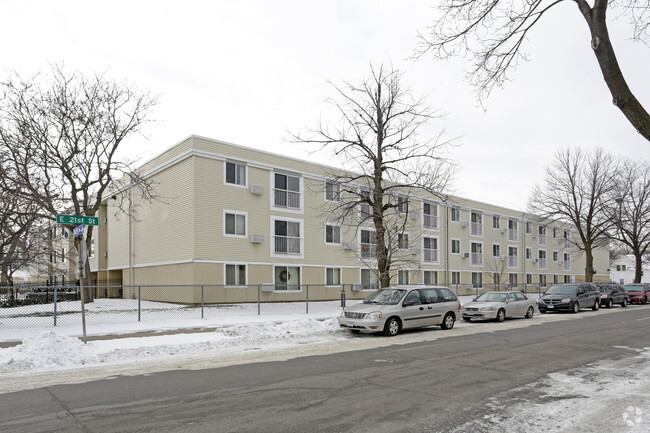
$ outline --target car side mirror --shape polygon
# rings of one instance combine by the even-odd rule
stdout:
[[[415,302],[410,300],[406,301],[404,301],[402,305],[403,305],[403,307],[411,306],[415,304]]]

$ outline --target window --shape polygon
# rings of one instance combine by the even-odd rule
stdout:
[[[509,284],[511,288],[517,288],[518,286],[518,274],[514,273],[510,273],[509,276]]]
[[[563,279],[564,281],[562,282],[566,283],[570,283],[571,281],[571,276],[569,275],[564,275]]]
[[[430,229],[438,229],[438,205],[433,203],[425,202],[423,204],[423,227]]]
[[[539,250],[538,253],[538,268],[541,269],[546,269],[547,265],[547,251],[545,250]]]
[[[458,239],[451,239],[451,253],[454,254],[460,254],[461,248],[461,241]]]
[[[236,213],[238,212],[224,210],[224,217],[225,221],[224,228],[224,236],[246,237],[246,213]]]
[[[501,283],[501,275],[497,272],[493,272],[492,275],[492,282],[495,288],[498,290],[499,286]]]
[[[553,231],[553,236],[552,234],[553,239],[557,239],[557,230],[554,226]]]
[[[409,235],[406,233],[398,233],[398,248],[401,249],[408,249],[409,247]]]
[[[370,230],[361,230],[360,235],[360,245],[361,257],[366,258],[376,258],[376,239],[375,232]]]
[[[273,240],[273,252],[279,254],[300,255],[302,252],[302,225],[300,221],[279,219],[274,219],[273,217]]]
[[[325,242],[328,244],[340,244],[340,226],[330,224],[326,224],[325,229]]]
[[[532,284],[532,274],[526,274],[526,284]]]
[[[546,230],[546,226],[539,226],[538,229],[538,234],[539,236],[538,241],[540,245],[546,245],[547,243]]]
[[[379,282],[377,273],[373,270],[369,269],[361,269],[361,281],[362,289],[364,290],[379,289]]]
[[[397,199],[397,208],[398,212],[403,213],[403,214],[408,213],[408,209],[409,201],[407,197],[403,196],[398,196]]]
[[[409,271],[407,270],[398,270],[398,285],[409,285]]]
[[[565,230],[563,233],[563,242],[564,248],[570,248],[570,232]]]
[[[274,266],[274,276],[275,290],[300,290],[300,268],[292,266]]]
[[[517,247],[508,246],[508,266],[511,267],[517,267],[518,265],[518,252]]]
[[[340,195],[341,191],[341,187],[340,183],[333,181],[326,181],[325,188],[325,199],[328,201],[334,201],[339,202],[341,198]]]
[[[547,279],[545,274],[540,274],[539,277],[539,283],[540,287],[546,287],[547,285]],[[555,278],[558,276],[554,276],[554,285],[557,281]]]
[[[472,277],[472,287],[475,288],[482,288],[482,273],[480,272],[472,272],[471,279]]]
[[[427,285],[437,285],[438,283],[438,272],[436,271],[424,271],[424,284]]]
[[[525,222],[525,230],[526,234],[531,234],[532,232],[532,226],[530,222]]]
[[[528,247],[527,247],[525,251],[526,258],[527,260],[531,260],[532,258],[532,249]]]
[[[458,271],[452,271],[451,274],[451,284],[457,285],[460,284],[460,272]]]
[[[511,241],[518,241],[518,223],[516,220],[510,219],[508,221],[508,240]]]
[[[500,218],[498,215],[494,215],[492,218],[492,225],[493,229],[499,229],[500,227]]]
[[[366,188],[362,188],[359,192],[360,209],[360,218],[362,221],[372,216],[371,207],[369,200],[370,200],[370,190]]]
[[[470,259],[470,266],[482,266],[483,262],[482,243],[476,242],[471,242],[470,248],[471,252]]]
[[[571,269],[571,255],[568,253],[564,253],[563,256],[563,269],[566,271],[570,271]]]
[[[230,161],[226,161],[225,180],[227,184],[246,186],[246,164],[241,162]]]
[[[492,253],[493,257],[497,258],[500,257],[500,244],[493,244],[492,247]]]
[[[470,219],[471,217],[471,234],[477,236],[481,236],[483,235],[483,231],[482,214],[477,212],[471,212]]]
[[[460,222],[460,208],[455,206],[451,208],[450,213],[450,218],[452,222]]]
[[[331,286],[336,285],[340,285],[341,283],[341,277],[340,279],[341,272],[340,268],[326,268],[326,285]]]
[[[274,175],[274,186],[275,200],[274,202],[275,206],[279,207],[295,209],[301,209],[300,178],[301,176],[275,172]]]
[[[92,258],[95,257],[95,238],[93,237],[92,236],[90,246],[90,250],[88,253],[88,257]]]
[[[235,286],[246,286],[246,265],[242,264],[225,264],[225,284]]]
[[[558,251],[553,251],[552,254],[552,260],[553,262],[557,262],[558,260]]]
[[[438,263],[439,260],[438,239],[434,237],[423,237],[423,261],[431,263]]]

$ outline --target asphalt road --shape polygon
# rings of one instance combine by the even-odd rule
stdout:
[[[650,347],[650,307],[636,306],[625,309],[620,308],[604,313],[583,311],[579,320],[562,320],[529,327],[522,318],[520,328],[455,336],[454,331],[420,330],[417,334],[448,332],[447,338],[404,344],[410,333],[393,337],[396,344],[378,348],[202,370],[179,370],[135,376],[123,376],[71,385],[58,385],[0,395],[0,431],[5,432],[272,432],[448,432],[470,419],[482,417],[489,397],[541,379],[551,372],[579,367],[595,361],[630,356],[630,348]],[[359,339],[378,338],[384,345],[387,337],[363,337]],[[533,394],[521,398],[535,399]]]

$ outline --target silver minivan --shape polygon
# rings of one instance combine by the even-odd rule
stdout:
[[[386,335],[393,336],[405,329],[433,326],[439,326],[443,329],[451,329],[454,325],[461,306],[456,296],[449,288],[434,286],[424,286],[422,287],[393,287],[380,289],[369,296],[361,303],[346,307],[338,318],[339,325],[354,332],[382,332]]]

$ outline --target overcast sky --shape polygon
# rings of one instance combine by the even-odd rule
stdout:
[[[559,6],[531,35],[526,47],[530,60],[520,65],[503,89],[496,89],[481,108],[463,75],[463,60],[442,62],[427,58],[409,60],[417,43],[417,31],[424,31],[434,15],[435,0],[399,1],[372,0],[176,1],[127,1],[1,0],[0,5],[2,50],[0,56],[0,75],[12,70],[28,75],[49,68],[48,63],[65,62],[66,69],[108,73],[161,96],[153,117],[158,121],[147,128],[148,141],[136,137],[127,143],[129,158],[144,162],[190,135],[195,134],[296,157],[338,165],[307,146],[287,143],[288,132],[316,125],[324,111],[323,100],[334,93],[327,82],[360,81],[368,76],[370,63],[391,65],[404,73],[403,83],[410,85],[415,96],[426,96],[431,107],[447,115],[421,132],[424,138],[444,129],[448,138],[458,137],[448,156],[460,166],[453,185],[456,195],[525,211],[529,192],[535,184],[543,181],[544,170],[557,150],[572,146],[587,148],[600,146],[628,158],[650,159],[650,144],[634,131],[622,114],[614,107],[590,47],[588,30],[573,1]],[[628,83],[645,108],[650,109],[650,46],[630,42],[631,30],[624,18],[610,25],[610,35]]]

